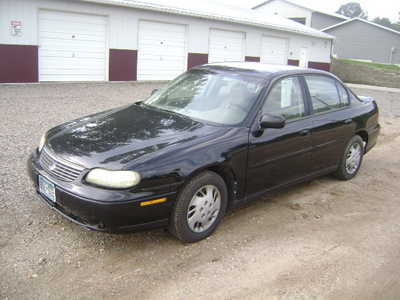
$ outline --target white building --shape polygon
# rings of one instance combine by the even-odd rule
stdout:
[[[348,20],[348,18],[342,15],[334,13],[331,13],[314,8],[310,7],[306,7],[294,2],[287,0],[267,0],[252,8],[259,12],[264,13],[266,16],[271,15],[279,15],[283,17],[288,18],[295,21],[310,27],[320,30],[329,26]],[[324,3],[321,1],[321,5]]]
[[[97,81],[168,80],[196,65],[210,62],[233,61],[258,61],[269,63],[300,65],[325,69],[329,69],[331,52],[332,36],[278,16],[267,17],[255,11],[217,5],[203,1],[191,2],[180,0],[151,0],[145,1],[123,0],[0,0],[0,82],[75,81]]]

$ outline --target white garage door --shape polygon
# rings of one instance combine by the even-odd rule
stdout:
[[[244,43],[245,37],[244,33],[240,32],[228,31],[225,30],[211,29],[210,34],[209,43],[209,62],[241,61],[245,60],[244,59]]]
[[[39,81],[101,81],[106,80],[106,17],[82,14],[42,10],[39,14]]]
[[[138,80],[170,80],[177,76],[186,70],[187,63],[186,46],[186,29],[185,25],[171,24],[163,23],[159,22],[141,21],[139,25],[138,56]]]
[[[262,47],[261,62],[263,63],[276,64],[280,64],[287,65],[287,54],[288,48],[286,39],[274,37],[268,37],[264,36],[262,39]]]

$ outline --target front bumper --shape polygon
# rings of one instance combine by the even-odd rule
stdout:
[[[176,191],[169,191],[164,193],[140,192],[109,190],[102,189],[88,186],[81,183],[67,183],[53,178],[43,170],[38,162],[38,156],[34,153],[29,158],[27,164],[28,173],[32,181],[37,192],[47,205],[71,221],[89,229],[108,232],[126,232],[163,227],[167,226],[172,207],[176,198]],[[38,180],[39,175],[43,176],[56,185],[56,201],[55,203],[43,196],[39,193]],[[141,202],[164,197],[168,199],[166,202],[147,206],[140,206]]]

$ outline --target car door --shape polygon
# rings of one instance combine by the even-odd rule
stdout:
[[[348,109],[349,105],[349,96],[347,91],[339,81],[332,77],[318,74],[319,75],[304,75],[306,84],[308,97],[311,104],[312,114],[312,129],[311,133],[313,148],[313,171],[317,171],[335,167],[343,154],[346,144],[354,134],[355,124],[351,118],[351,111]]]
[[[311,161],[311,151],[312,149],[310,131],[312,122],[308,115],[309,111],[305,100],[306,94],[299,76],[295,76],[282,78],[272,86],[263,104],[252,128],[252,132],[249,138],[249,148],[247,178],[247,195],[264,191],[296,180],[305,176],[309,173]],[[282,116],[286,118],[286,125],[282,128],[278,129],[270,128],[263,130],[259,129],[259,120],[263,114],[278,115]]]

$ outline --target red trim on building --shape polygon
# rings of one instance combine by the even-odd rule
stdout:
[[[137,81],[137,50],[110,49],[109,58],[109,81]]]
[[[260,57],[249,56],[245,56],[245,61],[248,62],[260,62]]]
[[[299,66],[299,60],[292,59],[288,59],[288,65],[295,66]]]
[[[188,53],[188,57],[187,66],[188,70],[198,65],[207,64],[208,62],[208,54],[196,53]]]
[[[0,45],[0,83],[11,83],[34,82],[38,82],[38,46],[30,45]]]
[[[312,61],[308,62],[308,67],[310,68],[322,70],[326,71],[330,71],[330,63],[314,62],[310,62]]]

